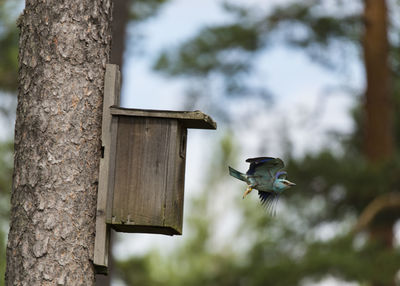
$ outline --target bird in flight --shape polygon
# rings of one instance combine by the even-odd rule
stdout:
[[[245,161],[251,164],[250,165],[248,170],[245,175],[229,166],[229,174],[234,177],[247,183],[247,188],[243,195],[243,199],[254,189],[258,190],[258,192],[262,205],[263,205],[272,212],[282,192],[296,185],[296,184],[287,180],[287,172],[283,171],[284,163],[280,158],[266,157],[258,157],[256,158],[250,158]]]

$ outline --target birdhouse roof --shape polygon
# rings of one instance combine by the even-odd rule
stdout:
[[[195,111],[180,111],[160,110],[138,109],[124,108],[115,106],[111,106],[110,109],[112,115],[126,116],[143,117],[163,118],[170,119],[176,119],[182,123],[185,128],[206,129],[216,129],[217,125],[215,121],[213,121],[211,117],[197,110]]]

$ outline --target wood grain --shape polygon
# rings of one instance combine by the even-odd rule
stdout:
[[[102,124],[102,136],[101,136],[103,152],[103,158],[100,159],[99,181],[97,201],[96,224],[96,230],[94,254],[94,258],[93,259],[96,271],[98,273],[106,274],[108,265],[109,241],[110,232],[109,227],[106,223],[107,205],[112,197],[110,185],[110,181],[112,182],[114,172],[113,167],[114,162],[110,159],[115,157],[115,148],[112,148],[112,139],[113,137],[112,126],[111,122],[112,118],[109,107],[112,105],[119,103],[120,75],[119,69],[117,65],[108,64],[106,67],[104,90],[103,111]]]
[[[182,212],[183,204],[183,188],[176,189],[184,185],[175,183],[177,177],[184,178],[184,173],[178,176],[175,172],[185,170],[176,167],[179,156],[180,135],[182,128],[177,119],[154,118],[119,116],[118,125],[114,194],[112,226],[117,230],[128,232],[146,232],[170,234],[176,234],[181,232],[181,221],[176,221],[181,215],[171,215],[171,213]],[[175,205],[178,210],[171,207]],[[128,225],[133,226],[128,229]]]
[[[217,124],[213,121],[211,117],[205,114],[200,111],[181,111],[159,110],[133,109],[123,108],[115,106],[111,106],[110,109],[112,115],[121,115],[139,117],[146,117],[163,118],[178,119],[183,127],[187,128],[206,129],[217,129]]]

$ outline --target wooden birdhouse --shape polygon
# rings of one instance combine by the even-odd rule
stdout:
[[[94,263],[98,272],[105,273],[107,268],[108,240],[110,228],[120,232],[139,233],[153,233],[171,235],[182,235],[183,209],[187,137],[187,128],[206,129],[216,129],[216,123],[208,116],[199,111],[192,112],[131,109],[118,107],[119,97],[119,73],[117,65],[107,65],[105,84],[105,91],[103,111],[102,136],[103,151],[100,166]]]
[[[107,217],[107,221],[115,230],[123,232],[140,232],[173,235],[182,234],[183,206],[187,133],[187,128],[216,129],[215,123],[206,115],[198,111],[192,112],[182,112],[128,109],[111,107],[112,121],[112,130],[116,129],[112,140],[115,140],[115,156],[111,159],[115,165],[114,177],[110,187],[113,192],[113,200],[111,216]]]

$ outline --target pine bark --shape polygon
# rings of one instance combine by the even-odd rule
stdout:
[[[94,285],[94,269],[92,263],[95,229],[96,198],[99,160],[101,153],[101,120],[103,87],[105,66],[109,58],[111,37],[111,0],[85,0],[39,1],[27,0],[25,9],[19,20],[20,31],[19,50],[19,88],[15,136],[15,154],[10,229],[7,247],[6,285]]]

